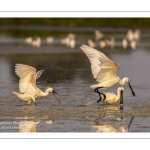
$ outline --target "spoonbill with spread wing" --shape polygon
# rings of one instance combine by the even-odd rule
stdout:
[[[22,94],[15,92],[11,92],[21,99],[28,102],[29,105],[31,102],[31,100],[33,100],[36,106],[36,103],[35,98],[42,96],[42,97],[46,96],[50,93],[53,93],[55,97],[56,97],[55,94],[57,94],[59,96],[54,90],[53,88],[48,88],[44,91],[46,92],[41,91],[36,85],[36,79],[38,79],[41,75],[44,70],[39,70],[36,74],[36,70],[35,68],[28,65],[22,64],[16,64],[15,67],[15,73],[16,73],[18,77],[20,77],[19,85],[19,89],[21,93]],[[60,103],[58,99],[56,98],[58,102],[59,102],[59,105]]]
[[[101,93],[98,89],[106,89],[118,83],[122,85],[124,85],[126,83],[128,84],[132,92],[132,95],[135,96],[135,94],[130,84],[129,78],[125,77],[121,80],[116,74],[118,70],[120,67],[121,66],[117,63],[108,58],[106,55],[99,51],[86,45],[83,45],[80,47],[82,50],[86,55],[90,61],[91,63],[91,68],[93,76],[93,78],[95,78],[98,83],[98,84],[91,85],[91,88],[96,92],[99,94],[100,98],[99,100],[101,100],[101,95],[103,95],[105,100],[106,97],[105,94]]]

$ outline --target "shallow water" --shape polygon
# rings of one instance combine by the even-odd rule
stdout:
[[[118,72],[118,76],[122,77],[128,77],[137,96],[133,97],[128,86],[124,84],[124,101],[123,110],[120,108],[119,103],[112,105],[105,105],[101,102],[97,104],[98,96],[89,86],[96,83],[95,79],[93,79],[90,67],[90,63],[86,56],[79,48],[81,44],[87,44],[87,39],[91,37],[94,41],[94,32],[95,28],[72,28],[72,30],[67,28],[49,28],[45,29],[41,27],[38,33],[40,37],[40,32],[49,30],[49,34],[53,29],[54,39],[55,37],[54,43],[50,44],[46,43],[44,35],[42,35],[42,44],[39,48],[30,46],[24,42],[25,37],[22,37],[20,34],[12,35],[7,32],[3,32],[7,29],[0,30],[0,109],[0,132],[23,132],[23,127],[29,132],[107,132],[120,132],[118,128],[121,126],[128,129],[129,132],[150,132],[150,83],[149,79],[150,69],[150,53],[149,36],[150,30],[141,29],[141,38],[137,43],[137,47],[134,51],[130,48],[124,50],[121,46],[121,42],[128,29],[110,29],[112,28],[104,29],[106,28],[100,29],[104,34],[106,38],[115,37],[116,44],[114,49],[109,48],[100,49],[99,47],[95,48],[105,53],[111,59],[119,63],[121,67]],[[51,87],[63,97],[64,101],[58,97],[62,105],[59,105],[55,97],[51,94],[46,97],[36,99],[38,106],[35,107],[33,101],[30,106],[25,102],[12,95],[12,91],[16,91],[19,92],[18,85],[19,79],[13,70],[16,63],[21,63],[30,65],[34,67],[38,70],[44,69],[45,70],[42,75],[37,81],[37,86],[43,90],[47,87]],[[74,49],[72,49],[60,43],[60,39],[66,37],[68,32],[76,33],[76,45]],[[106,90],[107,91],[116,93],[116,88],[121,85],[116,85]],[[19,32],[25,32],[22,27]],[[134,117],[129,127],[128,126],[132,118]],[[28,33],[32,29],[28,28]],[[34,36],[35,30],[31,36]],[[10,29],[15,31],[18,29]],[[55,120],[52,122],[49,120]]]

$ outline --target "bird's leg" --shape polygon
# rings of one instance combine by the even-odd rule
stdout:
[[[101,94],[99,98],[97,101],[97,103],[101,101]]]
[[[31,102],[31,100],[29,100],[28,103],[29,105]]]
[[[102,88],[104,87],[99,87],[95,89],[94,88],[94,92],[98,93],[100,97],[100,98],[97,102],[101,101],[102,97],[100,96],[103,95],[104,96],[104,100],[103,98],[104,101],[106,99],[106,95],[98,91],[100,90],[97,89]]]
[[[37,104],[34,97],[31,99],[33,100],[35,105],[37,105]]]
[[[99,94],[99,101],[98,99],[97,103],[101,101],[102,98],[99,91],[97,90],[99,89],[94,89],[94,93],[95,92]]]

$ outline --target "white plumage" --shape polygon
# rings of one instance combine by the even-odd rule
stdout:
[[[116,74],[118,70],[120,67],[121,66],[117,63],[108,58],[106,55],[99,51],[95,49],[85,45],[83,45],[80,47],[82,50],[86,55],[90,61],[91,63],[91,70],[93,75],[93,79],[94,77],[98,83],[98,84],[91,85],[91,88],[100,95],[101,93],[105,98],[105,94],[99,92],[98,89],[106,89],[118,83],[122,85],[126,83],[128,84],[131,90],[133,95],[135,96],[135,94],[131,86],[128,78],[126,77],[121,80]]]
[[[128,45],[128,43],[126,38],[124,38],[122,42],[122,45],[124,49],[126,49]]]
[[[106,104],[113,104],[117,102],[119,101],[117,100],[120,100],[120,104],[123,104],[123,92],[124,88],[123,87],[119,87],[117,90],[117,94],[108,92],[103,94],[107,95],[106,96],[106,98],[104,101],[102,98],[102,102]]]
[[[32,40],[31,45],[36,47],[40,47],[41,45],[41,38],[39,37],[35,38],[37,39]]]
[[[105,35],[98,30],[95,30],[95,39],[98,40],[100,39]]]
[[[31,102],[32,99],[36,105],[35,98],[36,98],[40,96],[46,96],[50,93],[51,93],[55,94],[54,93],[58,94],[51,88],[47,88],[45,92],[41,91],[36,85],[36,79],[38,79],[41,75],[44,70],[41,70],[36,73],[36,69],[30,66],[23,64],[16,64],[15,69],[15,73],[16,73],[18,77],[20,77],[19,83],[19,87],[20,93],[23,93],[21,94],[20,94],[16,92],[11,92],[20,98],[21,99],[25,101],[28,101],[28,104],[32,103]]]
[[[49,37],[51,36],[47,36],[46,39],[47,43],[50,44],[54,41],[54,37],[53,36]]]
[[[95,47],[96,44],[90,39],[88,39],[88,45],[91,47]]]

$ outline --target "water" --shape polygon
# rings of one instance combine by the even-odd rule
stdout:
[[[149,75],[150,73],[150,53],[149,36],[150,30],[141,29],[141,38],[137,43],[137,47],[134,51],[130,48],[124,50],[121,45],[122,40],[128,29],[119,29],[103,28],[99,29],[105,34],[104,38],[116,37],[115,38],[116,45],[114,49],[109,48],[100,49],[98,46],[96,49],[100,50],[106,54],[111,59],[119,63],[121,67],[117,73],[121,78],[128,77],[135,92],[136,96],[133,97],[129,88],[128,85],[124,85],[124,101],[123,110],[120,108],[119,103],[112,105],[105,105],[101,103],[97,103],[98,98],[98,94],[94,92],[89,86],[96,83],[95,79],[93,79],[90,67],[90,63],[86,56],[80,49],[81,44],[87,44],[88,37],[94,39],[94,32],[95,28],[68,28],[46,28],[40,27],[32,33],[32,28],[12,28],[10,33],[4,28],[0,28],[0,109],[0,132],[21,132],[25,130],[29,132],[106,132],[120,132],[118,127],[122,126],[130,132],[150,132],[150,93],[149,95],[150,87]],[[60,106],[52,93],[46,97],[36,99],[38,106],[35,107],[33,101],[30,106],[25,102],[12,95],[12,91],[19,91],[18,87],[19,79],[13,70],[16,63],[28,64],[34,67],[38,70],[44,69],[45,70],[42,75],[37,81],[37,86],[44,91],[46,87],[51,87],[65,99],[64,101],[58,97],[62,104]],[[24,42],[25,37],[24,35],[25,31],[32,36],[37,35],[42,37],[42,44],[39,48],[30,46]],[[72,49],[60,43],[60,38],[65,38],[68,32],[72,32],[76,34],[76,45],[74,49]],[[46,31],[50,34],[54,36],[55,39],[53,44],[47,44],[45,39]],[[106,90],[107,91],[116,93],[116,88],[121,85],[116,85]],[[129,124],[132,118],[134,117],[130,125]]]

